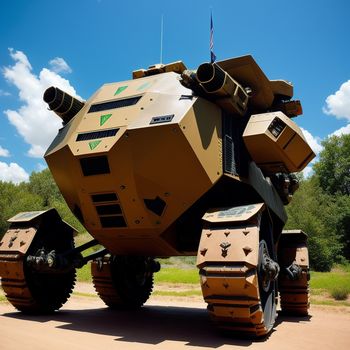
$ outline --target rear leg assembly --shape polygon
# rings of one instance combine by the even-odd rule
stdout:
[[[271,227],[268,214],[263,204],[257,204],[209,212],[204,216],[205,226],[202,233],[197,260],[197,265],[200,270],[201,286],[204,299],[208,304],[208,310],[214,320],[220,328],[241,334],[246,334],[250,336],[263,336],[270,332],[274,324],[276,316],[276,304],[277,298],[276,281],[279,271],[279,267],[276,261]]]
[[[307,236],[302,230],[289,230],[287,231],[283,231],[279,242],[279,246],[278,250],[281,267],[281,273],[279,277],[279,287],[281,308],[284,313],[299,315],[308,315],[309,301],[309,281],[310,277],[309,268],[309,263],[307,243]]]

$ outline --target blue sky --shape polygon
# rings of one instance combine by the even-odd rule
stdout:
[[[350,2],[345,0],[291,1],[276,0],[224,1],[189,0],[165,1],[60,0],[56,1],[34,0],[2,0],[0,7],[0,180],[19,182],[27,179],[31,172],[41,170],[45,165],[42,154],[60,127],[60,119],[48,111],[40,100],[45,87],[55,84],[85,100],[104,83],[129,79],[134,69],[145,68],[160,61],[160,21],[163,14],[164,23],[163,63],[183,60],[188,67],[195,68],[201,63],[209,60],[209,21],[212,8],[214,23],[214,50],[218,60],[248,54],[252,55],[270,79],[283,79],[294,82],[295,99],[301,99],[305,115],[296,119],[316,152],[321,150],[321,141],[331,134],[350,133],[350,103],[349,24]]]

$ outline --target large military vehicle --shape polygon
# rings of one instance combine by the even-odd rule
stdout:
[[[302,170],[314,156],[301,131],[292,119],[303,112],[299,100],[292,100],[293,88],[291,83],[281,80],[269,80],[250,55],[213,63],[204,63],[195,70],[188,70],[182,61],[133,71],[133,80],[103,85],[89,100],[82,102],[55,87],[48,88],[43,96],[50,109],[62,118],[63,126],[47,151],[45,159],[69,207],[94,239],[75,249],[73,237],[74,229],[62,220],[56,210],[20,213],[8,221],[12,224],[0,243],[0,272],[3,287],[8,299],[18,310],[28,313],[56,311],[66,302],[74,286],[76,269],[90,261],[94,285],[98,294],[110,308],[138,308],[144,304],[152,292],[153,274],[161,268],[155,258],[196,255],[201,287],[209,312],[220,328],[253,336],[263,336],[269,333],[275,323],[277,299],[279,294],[282,311],[305,315],[308,311],[308,254],[305,234],[299,230],[282,232],[287,217],[284,208],[298,187],[298,181],[294,173]],[[104,247],[84,257],[83,251],[98,244]]]

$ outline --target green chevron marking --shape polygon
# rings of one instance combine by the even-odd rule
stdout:
[[[94,150],[101,142],[101,140],[95,140],[97,141],[93,141],[89,142],[89,146],[91,150]]]
[[[101,126],[113,115],[111,114],[107,114],[105,115],[101,115],[100,118],[100,126]]]
[[[114,96],[118,95],[119,94],[125,90],[128,86],[119,86],[121,87],[117,87],[119,88],[115,91]]]

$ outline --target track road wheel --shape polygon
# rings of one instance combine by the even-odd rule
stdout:
[[[197,260],[197,265],[200,270],[201,287],[204,299],[208,304],[208,311],[219,328],[237,336],[258,337],[267,335],[274,325],[276,314],[276,279],[280,268],[275,261],[275,256],[272,233],[267,212],[260,216],[261,210],[244,223],[232,221],[223,222],[221,212],[215,213],[210,217],[211,222],[206,222],[202,233]],[[215,214],[222,220],[215,222]]]
[[[58,253],[74,248],[74,243],[73,236],[64,232],[56,232],[60,228],[41,227],[38,231],[31,246],[25,256],[17,255],[9,256],[7,264],[10,272],[8,279],[6,276],[2,278],[2,286],[8,300],[16,309],[25,313],[33,313],[37,314],[44,313],[50,313],[61,308],[63,304],[67,301],[75,285],[76,271],[74,268],[61,272],[40,272],[36,271],[29,266],[26,260],[28,255],[35,256],[40,256],[41,252],[49,252],[54,250]]]
[[[264,323],[268,333],[272,328],[276,318],[276,301],[277,299],[276,280],[279,270],[278,265],[271,259],[270,254],[272,254],[272,247],[267,244],[265,240],[261,239],[259,243],[259,247],[258,268],[257,270],[259,283],[259,289],[260,301],[263,313]]]
[[[153,289],[153,272],[159,270],[156,262],[151,258],[128,256],[113,256],[95,260],[91,263],[91,268],[94,286],[98,294],[105,304],[111,308],[128,309],[136,309],[141,307],[148,299]]]

